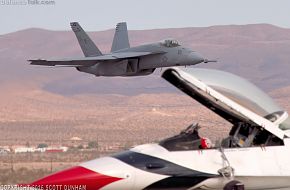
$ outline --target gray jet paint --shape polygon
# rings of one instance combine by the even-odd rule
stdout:
[[[32,65],[53,66],[62,66],[75,67],[78,71],[93,74],[96,76],[133,76],[148,75],[154,72],[155,69],[164,67],[179,66],[193,65],[205,62],[211,62],[192,50],[181,46],[175,39],[167,39],[163,41],[134,47],[130,47],[128,35],[127,26],[125,22],[119,23],[117,24],[110,54],[102,54],[101,52],[87,34],[77,22],[72,22],[71,27],[74,32],[82,50],[85,56],[80,58],[73,58],[49,60],[38,59],[36,60],[29,60]]]

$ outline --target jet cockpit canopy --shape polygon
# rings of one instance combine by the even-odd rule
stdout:
[[[253,126],[260,126],[281,139],[287,134],[281,130],[290,130],[290,124],[288,114],[285,110],[276,104],[269,96],[247,80],[233,74],[217,70],[203,69],[187,69],[186,72],[177,68],[172,68],[165,71],[162,76],[163,78],[199,102],[225,119],[235,125],[240,122],[247,123]]]
[[[161,42],[161,46],[162,45],[166,47],[175,47],[180,46],[179,42],[177,40],[173,39],[165,39],[165,40]]]

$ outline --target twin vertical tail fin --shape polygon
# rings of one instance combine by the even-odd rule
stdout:
[[[70,23],[72,29],[75,34],[76,38],[77,38],[83,52],[86,58],[87,57],[92,57],[102,55],[101,51],[99,50],[95,44],[87,34],[82,28],[79,24],[78,22],[74,22]]]
[[[99,50],[95,44],[79,24],[78,22],[73,22],[71,23],[70,24],[72,29],[75,34],[76,38],[77,38],[83,52],[86,57],[92,57],[102,55],[101,51]],[[117,24],[113,41],[111,49],[111,53],[119,50],[128,48],[130,47],[128,35],[127,26],[126,22],[122,22]]]
[[[128,35],[127,26],[126,22],[120,22],[122,23],[118,23],[115,30],[115,33],[111,49],[111,52],[114,52],[123,49],[128,48],[130,47]]]

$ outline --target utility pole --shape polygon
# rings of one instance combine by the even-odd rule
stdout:
[[[10,157],[11,171],[13,174],[14,172],[14,166],[13,153],[9,154],[12,155]]]
[[[53,159],[51,155],[50,164],[50,172],[51,174],[53,169],[53,165],[52,162],[53,164]]]

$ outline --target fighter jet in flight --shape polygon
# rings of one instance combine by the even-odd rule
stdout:
[[[119,23],[117,24],[110,54],[103,54],[87,34],[77,22],[72,22],[71,27],[77,38],[85,57],[44,60],[43,59],[29,60],[32,65],[51,66],[60,66],[75,67],[78,71],[88,73],[97,76],[133,76],[148,75],[154,72],[155,69],[164,67],[193,65],[205,62],[211,62],[192,50],[181,46],[175,39],[167,39],[163,41],[134,47],[130,47],[128,36],[127,26],[125,22]]]

